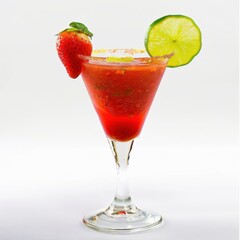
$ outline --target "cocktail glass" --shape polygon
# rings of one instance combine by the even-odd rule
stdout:
[[[81,74],[88,92],[105,132],[114,156],[117,167],[117,189],[115,197],[112,203],[108,208],[91,213],[85,216],[83,220],[85,224],[89,227],[99,231],[110,232],[119,232],[123,233],[136,232],[150,229],[157,226],[161,223],[162,219],[160,215],[143,211],[136,207],[131,198],[127,183],[127,170],[129,163],[129,159],[135,138],[139,136],[151,105],[171,55],[158,57],[149,57],[144,50],[124,49],[114,49],[110,50],[96,50],[92,57],[80,56],[83,61]]]

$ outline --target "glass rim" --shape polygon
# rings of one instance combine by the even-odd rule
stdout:
[[[158,60],[158,61],[162,60],[164,62],[162,63],[167,63],[169,60],[174,54],[174,53],[167,54],[160,56],[152,56],[148,55],[148,52],[144,49],[124,48],[112,48],[108,49],[99,49],[93,50],[92,55],[90,56],[83,55],[79,54],[79,57],[84,61],[95,63],[99,63],[101,62],[107,64],[114,64],[118,65],[120,64],[129,65],[138,63],[139,64],[148,64],[153,63],[153,62]],[[128,62],[122,61],[116,62],[108,61],[108,57],[125,58],[130,57],[134,61],[126,61]]]

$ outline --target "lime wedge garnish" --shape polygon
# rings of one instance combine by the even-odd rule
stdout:
[[[173,53],[174,54],[170,59],[168,63],[168,67],[176,67],[188,64],[199,52],[201,48],[201,32],[199,28],[194,21],[190,18],[186,16],[180,15],[168,15],[158,19],[151,24],[146,35],[145,41],[145,45],[146,49],[150,56],[160,56],[169,54]]]
[[[133,57],[117,57],[111,56],[113,57],[107,57],[106,60],[108,62],[118,63],[131,62],[133,61]]]

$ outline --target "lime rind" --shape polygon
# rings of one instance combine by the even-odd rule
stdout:
[[[194,21],[189,17],[182,15],[168,15],[163,17],[156,20],[150,25],[145,38],[145,44],[146,50],[150,56],[159,56],[172,53],[175,55],[168,61],[168,67],[179,67],[190,63],[193,59],[199,52],[201,50],[202,44],[201,38],[202,38],[200,29]]]

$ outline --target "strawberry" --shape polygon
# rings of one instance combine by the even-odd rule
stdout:
[[[92,52],[92,49],[91,38],[93,35],[84,24],[76,22],[73,22],[69,24],[70,28],[68,28],[58,34],[58,36],[56,46],[58,54],[59,57],[66,69],[69,76],[74,79],[78,77],[80,75],[81,71],[82,60],[79,56],[79,55],[90,56]]]

